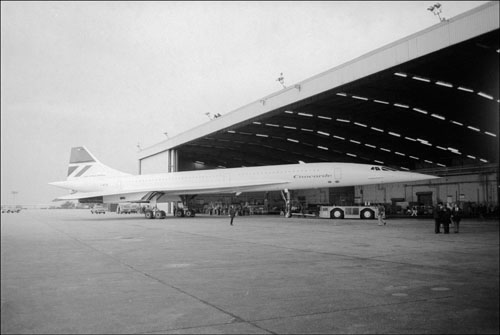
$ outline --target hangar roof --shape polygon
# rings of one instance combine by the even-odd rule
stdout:
[[[299,161],[312,162],[330,161],[381,164],[410,170],[418,169],[498,163],[499,115],[499,2],[491,2],[458,16],[371,52],[347,63],[277,92],[191,130],[139,152],[139,160],[169,149],[177,150],[182,160],[200,161],[209,166],[231,167],[294,163]]]

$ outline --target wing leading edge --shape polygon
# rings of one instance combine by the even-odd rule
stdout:
[[[282,185],[288,183],[288,181],[257,181],[253,182],[215,187],[214,186],[200,187],[173,188],[167,189],[149,188],[122,190],[118,190],[116,189],[107,191],[87,192],[78,192],[57,198],[53,201],[68,200],[75,200],[98,197],[126,194],[138,194],[142,193],[146,194],[150,192],[157,192],[169,195],[203,194],[218,193],[236,193],[248,191],[254,188],[264,186],[269,187]]]

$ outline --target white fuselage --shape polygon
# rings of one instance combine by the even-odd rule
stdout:
[[[408,182],[435,178],[434,176],[393,170],[381,166],[350,163],[310,163],[306,164],[298,164],[206,170],[142,175],[132,175],[112,177],[86,177],[54,183],[54,185],[83,193],[93,193],[100,192],[106,195],[113,195],[118,196],[123,194],[140,196],[147,192],[156,191],[174,195],[235,192],[288,190],[323,188],[401,182]]]

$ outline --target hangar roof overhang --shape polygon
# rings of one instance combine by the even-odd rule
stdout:
[[[378,49],[342,65],[256,101],[214,120],[139,152],[140,160],[170,149],[176,149],[183,160],[200,161],[211,167],[223,166],[228,167],[294,163],[299,161],[312,162],[330,161],[381,164],[411,170],[416,169],[498,163],[499,115],[499,2],[491,2]]]

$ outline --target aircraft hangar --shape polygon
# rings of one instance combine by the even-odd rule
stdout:
[[[346,190],[316,190],[302,194],[302,198],[314,203],[389,203],[402,202],[432,205],[438,202],[461,202],[476,205],[498,206],[499,178],[499,59],[500,52],[499,16],[499,2],[490,2],[383,47],[255,101],[231,112],[213,111],[224,115],[186,132],[145,149],[138,154],[139,174],[182,171],[200,169],[316,162],[348,162],[390,166],[395,168],[432,174],[444,177],[423,183],[356,187]]]

